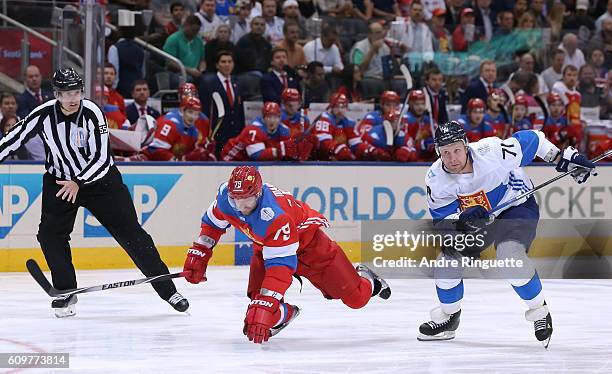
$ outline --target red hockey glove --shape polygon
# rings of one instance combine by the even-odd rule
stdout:
[[[334,150],[334,156],[336,160],[341,161],[353,161],[356,159],[349,147],[344,144],[339,144]]]
[[[207,280],[206,275],[206,271],[208,263],[213,253],[212,249],[210,249],[198,243],[194,242],[192,247],[188,251],[187,257],[185,261],[183,271],[188,271],[192,272],[184,278],[189,282],[195,284]]]
[[[407,146],[403,146],[395,150],[395,158],[397,161],[404,162],[412,162],[416,161],[416,150]]]
[[[298,157],[298,149],[296,144],[294,140],[290,140],[286,141],[281,141],[278,146],[278,151],[279,159],[297,159]]]
[[[390,153],[386,150],[381,148],[376,148],[372,153],[374,160],[379,161],[390,161],[391,157]]]
[[[313,143],[307,141],[303,141],[297,144],[298,160],[303,161],[307,161],[310,156],[314,147]]]
[[[244,322],[245,324],[246,335],[248,336],[249,341],[259,344],[268,341],[270,334],[270,329],[276,324],[279,317],[277,313],[279,309],[280,301],[273,297],[257,294],[253,300],[249,304]]]

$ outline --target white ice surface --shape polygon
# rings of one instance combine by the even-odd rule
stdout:
[[[403,373],[559,373],[612,373],[612,280],[543,280],[543,286],[553,319],[554,332],[549,349],[545,351],[533,334],[533,326],[524,319],[525,306],[507,283],[501,280],[466,280],[461,324],[455,340],[443,342],[418,342],[416,337],[419,324],[428,320],[430,309],[437,304],[432,280],[389,280],[393,293],[389,301],[376,298],[362,310],[351,310],[340,302],[327,300],[306,280],[301,294],[296,281],[288,292],[287,300],[300,306],[302,313],[289,327],[263,345],[252,344],[241,333],[247,300],[244,295],[248,277],[248,267],[210,267],[207,283],[192,286],[180,278],[176,283],[178,288],[191,302],[190,315],[178,313],[158,297],[148,285],[131,287],[80,295],[75,318],[58,319],[53,316],[49,298],[27,273],[0,273],[0,352],[69,352],[71,373],[205,373],[214,372],[277,373],[330,373],[334,372]],[[78,271],[79,286],[142,278],[137,270]],[[30,369],[22,372],[42,373],[52,371],[47,369]],[[0,369],[0,373],[15,372],[8,369]],[[53,372],[69,372],[65,369]]]

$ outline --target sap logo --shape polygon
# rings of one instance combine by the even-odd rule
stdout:
[[[144,225],[174,186],[181,176],[180,174],[124,174],[123,180],[131,194],[139,223]],[[86,209],[84,211],[84,237],[112,237],[109,233],[93,215],[93,214]]]
[[[0,203],[2,204],[0,208],[0,239],[5,238],[36,199],[41,194],[42,188],[42,174],[0,174]]]

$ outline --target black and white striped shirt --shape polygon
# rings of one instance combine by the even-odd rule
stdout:
[[[108,129],[106,119],[101,109],[93,102],[87,99],[83,99],[79,110],[75,113],[67,116],[61,111],[60,104],[57,100],[51,100],[37,107],[0,140],[0,162],[15,152],[31,138],[37,134],[41,135],[45,146],[46,156],[45,168],[51,174],[60,179],[73,180],[80,185],[92,183],[105,176],[114,162],[109,146]]]

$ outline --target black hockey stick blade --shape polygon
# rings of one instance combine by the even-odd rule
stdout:
[[[53,296],[52,293],[54,289],[43,273],[36,261],[32,259],[28,259],[26,262],[26,267],[29,273],[34,279],[49,296]]]
[[[31,275],[49,296],[54,297],[70,296],[76,294],[87,293],[137,285],[142,284],[158,282],[186,276],[188,272],[165,274],[134,280],[122,281],[99,285],[95,286],[64,290],[58,290],[52,286],[42,272],[38,264],[33,259],[29,259],[26,263],[26,266]]]

